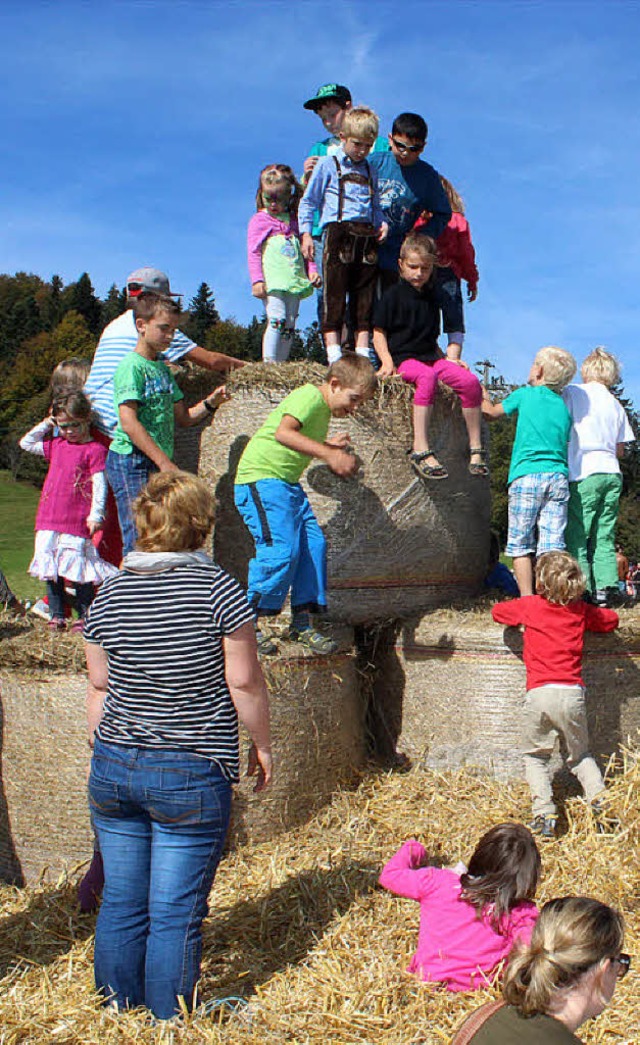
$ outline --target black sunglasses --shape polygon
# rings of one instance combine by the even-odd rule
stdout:
[[[399,141],[393,137],[390,138],[394,146],[401,152],[418,153],[422,151],[425,146],[424,142],[414,145],[409,145]]]
[[[617,966],[617,978],[621,980],[626,976],[630,968],[632,959],[630,955],[626,953],[621,953],[610,960]]]

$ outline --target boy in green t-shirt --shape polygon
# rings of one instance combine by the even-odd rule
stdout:
[[[249,564],[248,596],[259,617],[279,614],[290,589],[292,616],[289,637],[317,653],[334,653],[337,647],[333,640],[311,627],[310,613],[326,609],[326,541],[299,480],[313,458],[319,459],[337,475],[346,478],[354,475],[358,468],[358,460],[348,449],[349,440],[346,433],[327,439],[330,417],[344,417],[354,412],[375,390],[376,378],[371,364],[363,357],[348,355],[333,364],[319,387],[308,383],[290,393],[269,416],[247,445],[239,463],[235,481],[235,503],[255,542],[255,556]],[[276,653],[277,647],[257,626],[258,649],[264,654]]]
[[[568,444],[571,428],[571,418],[561,396],[562,388],[569,383],[577,368],[573,355],[560,348],[550,345],[538,351],[531,368],[527,385],[516,389],[501,402],[493,404],[485,388],[481,412],[490,420],[517,412],[517,424],[509,474],[509,518],[506,554],[513,556],[513,567],[521,596],[534,595],[534,557],[550,551],[564,551],[569,492],[568,477]]]
[[[208,419],[227,396],[223,385],[199,403],[187,409],[183,400],[183,394],[160,356],[170,345],[177,327],[181,307],[174,300],[155,293],[143,292],[135,299],[134,314],[138,337],[136,348],[122,359],[114,374],[114,402],[118,415],[117,427],[107,456],[106,469],[107,478],[115,496],[125,555],[134,548],[137,536],[132,511],[133,503],[153,472],[179,470],[173,462],[174,426],[189,427]]]

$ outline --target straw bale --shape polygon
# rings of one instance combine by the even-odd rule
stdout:
[[[529,797],[523,784],[504,784],[464,771],[440,773],[416,768],[406,775],[382,774],[366,778],[357,791],[342,791],[310,822],[261,845],[241,847],[222,860],[212,894],[210,916],[205,924],[202,997],[206,1002],[236,994],[249,1003],[233,1015],[227,1011],[187,1018],[182,1027],[153,1025],[144,1012],[117,1014],[101,1009],[92,990],[92,919],[78,915],[72,883],[21,890],[0,889],[0,1022],[3,1042],[39,1045],[53,1041],[122,1045],[129,1042],[226,1045],[443,1045],[465,1014],[496,993],[496,989],[456,994],[430,987],[403,972],[417,941],[418,905],[386,893],[375,885],[381,866],[407,837],[418,837],[437,861],[447,866],[468,858],[481,833],[499,821],[528,815]],[[638,842],[640,838],[640,770],[634,756],[628,756],[610,785],[611,806],[624,825],[618,835],[597,836],[582,802],[569,800],[566,834],[544,848],[540,903],[560,894],[585,893],[620,907],[627,923],[625,947],[636,959],[640,943]],[[640,1039],[640,1015],[637,1008],[638,972],[636,967],[618,987],[608,1010],[579,1031],[587,1045],[631,1045]]]
[[[0,785],[0,880],[18,883],[37,880],[46,868],[48,876],[57,877],[64,869],[87,859],[92,847],[86,795],[86,773],[89,761],[85,720],[86,676],[53,671],[2,671],[3,776]],[[236,790],[229,844],[272,838],[274,834],[306,820],[328,801],[339,785],[356,781],[365,759],[362,707],[350,630],[342,628],[336,634],[344,651],[328,657],[313,656],[292,643],[282,643],[282,655],[265,663],[264,668],[271,699],[274,755],[278,769],[275,784],[264,797],[252,794],[253,781],[244,779]],[[67,666],[70,646],[82,658],[81,636],[70,636],[65,644],[42,645],[51,639],[41,625],[29,629],[33,646],[47,651],[49,669],[55,668],[56,653],[61,658],[58,668]],[[242,752],[245,761],[249,742],[243,733]]]
[[[445,390],[440,391],[434,411],[431,443],[449,470],[449,481],[421,482],[412,471],[405,454],[411,443],[411,390],[399,379],[382,382],[376,397],[352,417],[333,421],[331,433],[346,432],[363,464],[357,480],[340,480],[324,465],[312,464],[302,480],[316,515],[328,538],[329,612],[334,619],[352,624],[405,617],[475,593],[485,572],[488,551],[489,485],[485,480],[469,476],[467,438],[457,397]],[[234,398],[219,409],[213,424],[202,433],[199,473],[215,486],[218,507],[214,546],[217,560],[243,583],[254,545],[233,504],[233,483],[238,461],[250,437],[279,402],[293,388],[308,380],[321,381],[322,369],[304,364],[288,364],[276,366],[250,365],[234,373],[227,382]]]
[[[407,754],[433,768],[453,768],[463,764],[483,766],[503,780],[522,774],[520,709],[525,690],[525,672],[522,657],[522,635],[515,629],[506,629],[492,621],[489,605],[469,611],[457,610],[436,611],[382,632],[375,660],[374,700],[389,734]],[[604,766],[609,756],[638,734],[640,727],[640,641],[637,627],[638,611],[621,611],[622,629],[608,635],[586,635],[583,677],[587,688],[587,709],[592,750]]]

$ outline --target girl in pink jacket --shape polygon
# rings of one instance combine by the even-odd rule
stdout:
[[[381,885],[397,895],[416,900],[421,908],[418,947],[407,970],[426,981],[443,985],[451,991],[462,991],[489,986],[517,938],[528,942],[538,914],[534,900],[541,868],[540,856],[532,833],[521,824],[508,822],[494,827],[481,838],[472,856],[467,870],[461,865],[452,870],[427,865],[426,849],[416,840],[409,840],[385,866],[379,880]]]
[[[314,263],[310,262],[307,271],[300,247],[297,219],[297,208],[302,191],[291,168],[283,164],[271,164],[261,171],[256,200],[257,213],[251,218],[248,228],[248,263],[253,295],[264,301],[267,319],[262,346],[263,362],[285,362],[290,354],[300,300],[312,294],[314,286],[318,286],[321,280]]]

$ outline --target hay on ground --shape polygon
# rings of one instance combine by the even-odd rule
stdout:
[[[497,992],[493,990],[453,994],[426,986],[404,971],[417,942],[418,904],[394,897],[375,886],[380,867],[407,837],[417,836],[443,865],[468,858],[481,833],[500,820],[528,817],[529,797],[524,785],[503,785],[464,770],[445,774],[416,769],[405,775],[383,775],[367,779],[356,792],[342,792],[312,822],[261,846],[240,848],[221,862],[205,931],[202,996],[207,1001],[237,994],[249,1003],[234,1017],[227,1009],[203,1018],[190,1017],[183,1027],[156,1027],[142,1011],[118,1016],[101,1008],[92,990],[92,918],[78,916],[72,882],[26,890],[0,889],[3,916],[0,922],[0,1024],[6,1045],[65,1043],[156,1043],[233,1045],[444,1045],[463,1016]],[[630,756],[610,786],[612,808],[624,824],[620,834],[597,836],[582,801],[569,801],[566,834],[544,847],[540,903],[556,895],[588,894],[621,908],[627,923],[625,947],[635,958],[630,975],[618,986],[611,1005],[598,1019],[582,1028],[579,1036],[590,1045],[634,1045],[640,1038],[640,1016],[637,1005],[640,929],[638,844],[640,836],[640,771],[634,758]]]

